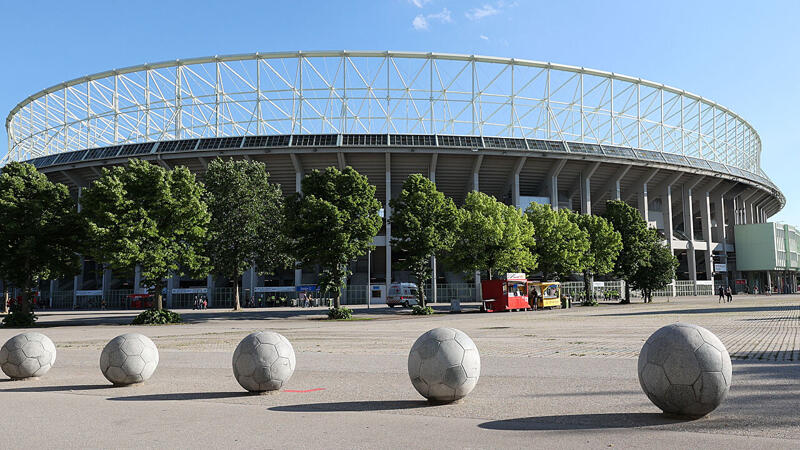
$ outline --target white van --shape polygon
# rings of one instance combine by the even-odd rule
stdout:
[[[386,300],[387,305],[392,308],[399,305],[401,306],[408,307],[418,304],[417,299],[417,285],[413,283],[391,283]]]

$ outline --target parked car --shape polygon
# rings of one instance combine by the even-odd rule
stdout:
[[[392,308],[399,305],[407,308],[418,304],[417,299],[417,285],[414,283],[392,283],[390,286],[386,301],[387,305]]]

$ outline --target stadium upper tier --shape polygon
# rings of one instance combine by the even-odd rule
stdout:
[[[202,138],[280,135],[446,135],[519,138],[630,148],[660,153],[664,159],[677,155],[701,166],[719,164],[746,171],[768,181],[760,166],[761,141],[755,130],[741,117],[721,105],[685,91],[633,77],[579,67],[515,59],[435,53],[330,51],[320,52],[259,53],[178,60],[108,71],[61,83],[30,96],[12,110],[6,120],[10,147],[2,162],[118,145]]]

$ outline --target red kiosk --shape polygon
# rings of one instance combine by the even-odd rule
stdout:
[[[528,282],[524,273],[507,273],[503,279],[491,280],[486,280],[481,282],[481,287],[483,302],[483,309],[488,312],[524,310],[530,309],[530,305],[528,302]]]

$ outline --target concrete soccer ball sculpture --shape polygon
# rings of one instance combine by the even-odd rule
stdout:
[[[451,402],[461,399],[471,392],[477,384],[480,373],[480,358],[478,350],[473,341],[463,332],[453,328],[436,328],[425,333],[418,338],[412,347],[408,357],[408,373],[414,387],[421,395],[434,402]]]
[[[144,382],[152,376],[159,362],[159,354],[156,345],[146,336],[136,333],[127,333],[110,340],[102,351],[100,359],[100,367],[104,376],[115,385],[122,386]]]
[[[638,376],[642,389],[651,401],[666,413],[690,417],[702,417],[717,408],[728,394],[731,382],[732,368],[729,354],[722,342],[711,332],[703,328],[692,324],[676,323],[662,328],[653,333],[644,344],[638,358]]]
[[[293,373],[296,365],[295,353],[291,344],[285,337],[278,333],[272,332],[256,332],[247,336],[237,345],[232,358],[233,373],[238,383],[246,390],[252,392],[261,392],[278,390],[289,380]]]
[[[15,336],[8,340],[0,349],[0,367],[4,373],[12,379],[17,380],[42,376],[48,372],[56,360],[56,349],[52,341],[45,335],[35,332],[27,332]]]

